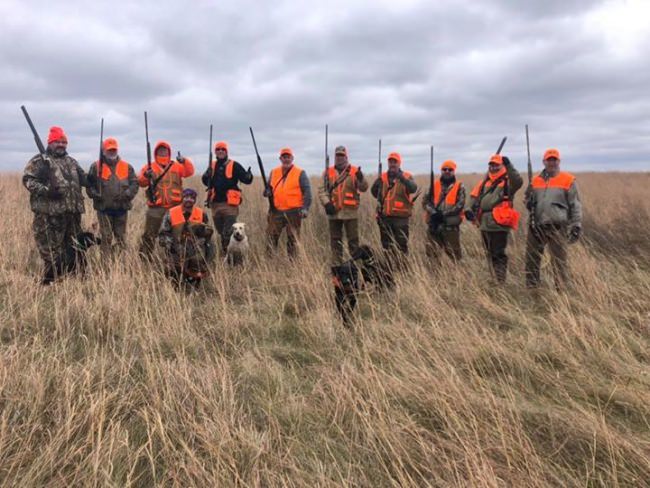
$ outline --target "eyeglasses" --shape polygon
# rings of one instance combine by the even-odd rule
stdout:
[[[227,150],[224,148],[218,148],[214,151],[221,151],[225,152]]]

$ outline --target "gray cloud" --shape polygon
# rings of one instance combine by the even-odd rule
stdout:
[[[188,3],[141,1],[128,6],[109,2],[66,2],[65,8],[54,10],[50,2],[6,0],[1,6],[0,55],[3,71],[0,77],[0,170],[19,170],[35,150],[18,107],[25,102],[44,138],[49,125],[62,125],[70,136],[70,151],[86,168],[93,159],[98,145],[99,119],[104,116],[108,133],[119,138],[123,156],[139,168],[145,157],[142,111],[149,110],[152,142],[165,138],[204,168],[207,159],[208,125],[214,123],[216,138],[230,140],[232,155],[246,165],[255,162],[247,126],[253,125],[267,166],[276,164],[278,148],[289,144],[296,151],[298,163],[314,174],[321,169],[324,123],[330,124],[332,145],[346,143],[354,160],[370,172],[376,163],[377,139],[382,136],[385,149],[402,151],[406,166],[417,173],[428,170],[428,146],[435,143],[439,159],[455,158],[463,171],[480,171],[503,135],[510,136],[506,151],[519,166],[525,165],[524,124],[529,122],[536,161],[548,145],[561,148],[567,169],[646,169],[650,150],[650,68],[645,55],[650,49],[650,30],[640,23],[650,12],[643,2],[603,2],[579,1],[519,2],[511,0],[439,2],[331,1],[316,7],[292,0],[272,4],[248,0],[232,3],[205,1]]]

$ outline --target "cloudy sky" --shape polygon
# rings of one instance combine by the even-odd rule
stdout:
[[[330,126],[330,152],[340,143],[348,146],[352,160],[369,172],[376,170],[378,137],[386,150],[402,151],[406,168],[418,173],[428,172],[429,144],[436,147],[436,160],[455,158],[462,171],[481,171],[503,135],[509,136],[504,153],[525,170],[524,124],[530,124],[533,159],[538,166],[545,147],[558,146],[566,170],[649,169],[650,151],[650,0],[610,1],[551,0],[537,1],[330,0],[313,6],[298,0],[268,2],[247,0],[175,2],[142,0],[125,5],[105,0],[52,2],[24,0],[0,0],[0,170],[19,170],[36,150],[19,108],[24,103],[44,139],[50,125],[62,125],[68,133],[70,152],[86,169],[97,154],[100,118],[105,118],[106,134],[119,138],[122,156],[139,168],[145,160],[143,110],[148,110],[152,143],[163,137],[204,169],[207,160],[209,123],[214,124],[216,138],[230,141],[232,157],[247,165],[256,165],[248,128],[252,124],[267,167],[277,164],[277,150],[286,144],[294,148],[297,164],[316,174],[323,163],[325,123]]]

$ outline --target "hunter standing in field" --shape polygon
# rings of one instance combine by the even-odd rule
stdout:
[[[504,283],[507,275],[508,261],[506,250],[511,229],[516,228],[518,223],[518,213],[511,207],[515,194],[523,186],[523,179],[507,157],[495,153],[489,160],[487,176],[475,186],[470,195],[470,208],[465,214],[467,219],[474,222],[479,227],[491,270],[499,283]]]
[[[152,254],[162,221],[168,209],[181,203],[183,186],[182,179],[190,177],[194,174],[194,167],[191,159],[180,156],[176,161],[171,158],[171,145],[164,141],[159,141],[156,145],[154,151],[154,159],[149,170],[147,163],[142,167],[137,181],[141,187],[147,187],[148,198],[147,203],[148,207],[145,218],[145,226],[141,242],[140,251],[143,256],[148,257]]]
[[[324,207],[328,218],[332,259],[332,265],[340,265],[343,260],[343,234],[344,228],[347,239],[349,252],[351,256],[359,246],[358,210],[360,203],[360,193],[367,191],[369,185],[360,168],[349,164],[347,150],[344,146],[338,146],[335,150],[335,160],[334,167],[329,168],[327,172],[323,174],[323,183],[319,189],[319,198]]]
[[[277,248],[282,231],[286,227],[287,239],[287,250],[290,257],[295,257],[297,252],[296,245],[299,237],[302,220],[307,217],[312,199],[310,182],[306,172],[294,164],[294,155],[291,148],[286,147],[280,150],[280,158],[281,164],[271,171],[269,177],[269,187],[264,190],[264,197],[272,196],[273,207],[269,209],[267,232],[268,246],[269,252]]]
[[[582,208],[574,176],[567,172],[560,171],[560,152],[556,149],[548,149],[543,156],[544,170],[534,178],[526,193],[526,205],[529,211],[529,222],[526,251],[526,286],[532,288],[540,285],[540,266],[545,247],[549,248],[556,289],[565,289],[568,284],[568,265],[566,243],[576,243],[582,232]]]
[[[441,166],[441,176],[433,183],[433,197],[430,189],[423,200],[423,206],[425,210],[428,227],[428,237],[426,247],[426,253],[429,258],[438,261],[442,249],[449,258],[456,262],[461,259],[462,255],[460,240],[460,225],[463,220],[466,197],[465,189],[462,183],[456,179],[457,164],[452,160],[447,160]]]
[[[163,219],[159,236],[160,245],[166,252],[168,260],[167,265],[167,272],[175,281],[197,281],[205,277],[209,270],[209,264],[214,258],[215,252],[212,240],[213,230],[209,225],[207,213],[200,208],[196,206],[197,194],[195,190],[187,188],[182,192],[182,203],[169,209]]]
[[[121,159],[118,152],[118,141],[114,138],[106,138],[102,145],[102,160],[92,163],[88,173],[88,185],[86,189],[87,194],[93,201],[93,207],[97,211],[101,240],[102,255],[106,256],[112,251],[113,236],[120,250],[124,250],[126,246],[127,213],[132,207],[132,201],[139,189],[138,181],[133,168],[128,162]]]
[[[408,255],[409,222],[413,209],[413,195],[417,190],[417,186],[410,172],[405,172],[401,170],[402,159],[400,153],[393,152],[388,155],[388,171],[382,173],[372,185],[371,193],[378,201],[378,221],[382,246],[384,250],[399,251],[404,255]]]
[[[202,181],[208,190],[207,199],[208,205],[212,212],[213,223],[221,239],[221,251],[225,254],[232,232],[232,225],[236,223],[242,198],[242,190],[237,186],[240,182],[247,185],[251,184],[253,180],[253,175],[250,167],[246,170],[236,161],[229,159],[228,146],[226,142],[221,141],[214,144],[214,151],[215,159],[202,176]]]
[[[44,273],[41,283],[45,285],[50,284],[69,269],[66,258],[81,230],[81,215],[84,211],[84,204],[81,186],[87,186],[86,174],[75,159],[67,153],[68,139],[62,128],[54,126],[50,128],[47,141],[46,160],[39,154],[30,159],[24,171],[23,183],[29,192],[31,209],[34,214],[33,231],[39,253],[44,263]]]

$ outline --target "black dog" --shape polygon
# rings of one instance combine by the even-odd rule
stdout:
[[[99,245],[101,242],[101,238],[94,235],[93,233],[84,231],[77,235],[72,244],[66,248],[63,263],[62,274],[73,273],[84,275],[87,267],[87,261],[86,252],[94,245]]]
[[[383,265],[369,246],[363,245],[353,252],[351,259],[340,265],[331,267],[335,293],[335,301],[338,310],[346,327],[351,327],[352,316],[357,304],[357,294],[367,285],[373,285],[381,289],[393,286],[392,274],[387,266]]]

